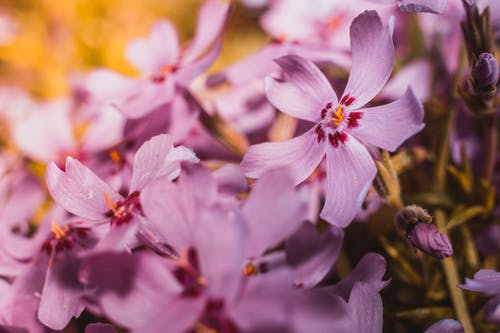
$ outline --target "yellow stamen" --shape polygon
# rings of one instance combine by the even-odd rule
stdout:
[[[115,216],[117,215],[116,204],[111,198],[109,194],[105,191],[104,194],[105,200],[108,206],[113,212]]]
[[[257,273],[257,269],[254,264],[248,263],[250,264],[247,264],[243,271],[243,275],[245,276],[256,275]]]
[[[52,221],[51,224],[51,232],[55,235],[56,239],[61,239],[65,237],[66,235],[66,233],[69,229],[68,225],[66,225],[65,224],[64,229],[59,226],[56,221]]]
[[[115,149],[111,149],[108,154],[110,158],[113,162],[117,164],[121,164],[123,160],[122,159],[120,153]]]
[[[341,104],[340,104],[334,113],[334,115],[331,119],[335,125],[335,126],[339,126],[339,125],[344,119],[343,109],[343,105]]]

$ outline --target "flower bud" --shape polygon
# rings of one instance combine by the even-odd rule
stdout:
[[[439,259],[442,259],[452,255],[453,251],[450,243],[448,239],[445,235],[438,231],[434,224],[431,223],[432,218],[425,209],[415,205],[407,206],[400,210],[396,216],[396,223],[401,230],[405,232],[411,244],[425,253]]]
[[[499,65],[495,57],[490,53],[481,53],[478,58],[473,70],[472,76],[473,76],[475,86],[479,89],[484,90],[494,90],[498,82],[500,73]]]
[[[443,259],[452,255],[453,254],[453,250],[447,236],[438,231],[434,224],[422,222],[424,223],[418,223],[413,226],[407,235],[412,245],[419,249],[425,253],[439,259]]]

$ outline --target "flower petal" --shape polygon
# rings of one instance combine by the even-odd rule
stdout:
[[[329,145],[326,153],[327,171],[327,186],[325,204],[321,212],[320,216],[327,221],[339,227],[344,228],[351,222],[356,214],[359,210],[366,195],[377,172],[375,164],[367,150],[363,145],[351,136],[348,136],[347,141],[334,148]]]
[[[323,157],[327,146],[322,142],[318,144],[316,135],[313,128],[307,132],[293,139],[287,141],[281,142],[264,143],[251,146],[243,158],[241,165],[242,169],[248,177],[257,178],[261,176],[265,171],[280,167],[289,167],[295,184],[299,184],[311,174]]]
[[[146,229],[159,237],[164,239],[177,250],[183,249],[193,245],[192,238],[193,220],[194,218],[188,215],[189,205],[193,199],[187,192],[185,188],[175,183],[163,179],[154,182],[145,188],[140,195],[141,206],[146,217],[146,221],[144,225]],[[168,215],[168,220],[164,218]]]
[[[440,320],[429,327],[428,327],[424,333],[464,333],[464,331],[463,327],[460,322],[454,319],[450,318],[446,318],[441,320]]]
[[[71,258],[67,253],[61,262],[54,261],[52,265],[48,267],[39,307],[38,312],[38,317],[41,322],[51,328],[57,330],[64,329],[72,317],[78,317],[85,308],[82,298],[86,292],[86,288],[78,280],[78,275],[79,263],[75,258]]]
[[[311,288],[320,282],[330,270],[336,261],[339,253],[342,246],[344,234],[342,229],[333,226],[320,234],[312,223],[305,223],[295,234],[288,239],[285,245],[285,249],[287,254],[287,261],[294,269],[295,277],[295,284],[307,288]]]
[[[359,282],[354,285],[349,298],[349,306],[351,311],[352,332],[367,333],[375,333],[382,332],[383,317],[382,314],[383,310],[382,301],[379,293],[370,286],[370,285],[363,282]]]
[[[184,63],[192,62],[197,58],[220,37],[231,7],[231,2],[226,0],[205,0],[198,13],[196,31],[194,39],[188,48],[185,52],[183,62]]]
[[[382,280],[386,270],[386,260],[381,255],[374,253],[368,253],[361,259],[349,275],[336,284],[332,286],[325,287],[324,290],[333,295],[337,295],[347,300],[353,287],[358,282],[368,283],[374,290],[379,291],[387,285],[390,282]]]
[[[118,333],[118,332],[111,324],[105,323],[92,323],[87,325],[85,329],[85,333]]]
[[[170,65],[174,65],[178,62],[179,54],[179,42],[176,30],[171,22],[163,20],[155,24],[152,29],[149,38],[140,38],[132,40],[127,46],[126,51],[126,56],[129,62],[146,74],[152,75],[160,72],[164,66]]]
[[[481,269],[474,275],[474,279],[466,279],[466,285],[459,285],[460,288],[472,291],[484,293],[489,295],[500,294],[500,273],[493,270],[487,269]]]
[[[344,96],[350,96],[355,98],[354,102],[350,105],[350,109],[356,109],[363,106],[373,98],[381,89],[387,81],[393,69],[394,57],[394,48],[389,28],[384,27],[376,11],[365,11],[354,19],[351,25],[350,32],[352,56],[352,69],[345,89]]]
[[[187,88],[191,84],[192,80],[203,73],[213,64],[220,54],[222,46],[222,41],[219,39],[217,39],[212,47],[204,54],[192,62],[185,65],[180,68],[175,74],[176,82],[179,86],[185,87]]]
[[[222,71],[209,77],[207,80],[207,86],[214,86],[226,82],[235,85],[244,85],[255,79],[259,79],[269,74],[274,70],[280,68],[271,60],[285,55],[289,53],[289,49],[286,44],[268,44],[241,60],[227,67]]]
[[[103,220],[107,218],[103,215],[110,209],[105,199],[105,192],[109,195],[114,202],[122,200],[121,196],[115,192],[112,188],[97,176],[89,169],[78,161],[70,157],[67,157],[65,171],[61,171],[52,161],[47,167],[46,174],[46,181],[48,189],[55,201],[68,211],[78,216],[86,218],[90,220]]]
[[[243,277],[243,267],[245,260],[245,252],[246,248],[245,237],[245,226],[244,221],[240,215],[235,211],[230,209],[219,207],[215,207],[210,209],[206,209],[199,214],[199,219],[195,231],[195,240],[201,272],[207,283],[207,294],[214,299],[224,299],[229,302],[235,297]]]
[[[337,98],[327,79],[321,71],[310,61],[295,55],[288,55],[275,60],[278,65],[283,69],[283,80],[276,79],[271,77],[265,78],[265,87],[267,96],[269,100],[275,107],[284,112],[298,118],[315,122],[321,119],[321,111],[328,102],[337,103]]]
[[[421,130],[424,126],[423,122],[424,114],[422,106],[413,93],[412,89],[408,88],[403,96],[390,104],[358,110],[362,113],[362,117],[358,122],[359,126],[351,129],[350,133],[357,139],[363,143],[373,145],[386,150],[393,151],[397,149],[405,140]]]
[[[244,204],[242,210],[248,224],[248,229],[247,233],[248,241],[248,257],[257,257],[263,254],[265,250],[277,245],[296,231],[300,225],[306,218],[306,209],[305,204],[302,200],[299,192],[294,189],[293,180],[286,169],[277,169],[266,173],[261,177],[253,188],[249,197]]]
[[[437,14],[443,14],[447,7],[448,0],[398,0],[398,5],[400,10],[408,12],[427,12]]]
[[[180,172],[180,161],[187,160],[197,161],[197,159],[191,150],[182,146],[173,148],[172,140],[170,136],[166,134],[162,134],[153,137],[142,145],[135,154],[130,192],[139,191],[143,189],[149,183],[153,180],[160,177],[166,177],[172,179],[178,176]]]

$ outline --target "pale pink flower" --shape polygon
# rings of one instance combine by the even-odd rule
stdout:
[[[368,149],[374,146],[390,151],[395,151],[402,142],[423,128],[423,109],[410,88],[398,100],[386,105],[367,108],[361,108],[366,104],[379,92],[389,78],[394,63],[394,50],[389,27],[383,26],[378,14],[373,11],[367,11],[356,17],[351,26],[351,44],[353,63],[350,76],[342,97],[338,99],[327,79],[313,63],[298,56],[286,56],[275,60],[283,71],[283,79],[268,77],[265,82],[267,95],[272,104],[282,111],[295,117],[315,123],[307,132],[289,141],[254,145],[250,147],[242,162],[242,167],[248,177],[259,178],[266,170],[282,166],[290,166],[295,183],[299,184],[310,175],[326,154],[327,176],[326,202],[321,213],[322,218],[340,227],[346,227],[358,211],[376,173],[376,168]]]

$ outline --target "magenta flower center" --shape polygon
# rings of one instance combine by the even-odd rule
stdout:
[[[65,250],[71,250],[78,238],[85,238],[89,229],[87,228],[73,227],[66,225],[63,227],[59,226],[54,220],[51,225],[51,232],[47,239],[42,246],[42,251],[46,251],[47,255],[51,255],[54,252],[59,253]]]
[[[142,214],[142,210],[139,198],[139,192],[135,191],[128,196],[125,200],[114,203],[106,192],[105,197],[107,202],[110,209],[105,215],[111,219],[110,224],[121,225],[129,222],[132,218],[134,213],[138,213]]]
[[[164,65],[158,73],[152,76],[151,77],[151,81],[154,83],[159,83],[157,84],[164,82],[166,78],[168,75],[169,74],[176,71],[177,69],[177,67],[173,65]]]
[[[181,262],[179,266],[173,271],[173,275],[177,280],[183,287],[182,296],[187,297],[198,297],[201,293],[205,287],[206,281],[201,274],[199,267],[198,256],[196,252],[192,247],[188,251],[186,260]]]
[[[320,114],[322,120],[316,125],[315,132],[317,136],[317,142],[319,143],[327,139],[330,144],[335,148],[348,140],[347,130],[354,128],[359,126],[358,120],[362,119],[362,112],[352,112],[347,109],[356,99],[348,94],[342,97],[342,98],[337,106],[333,108],[333,103],[329,102],[321,109]]]
[[[204,312],[195,326],[194,330],[191,330],[192,333],[207,333],[211,332],[224,333],[236,333],[241,332],[236,325],[231,319],[227,317],[224,310],[225,306],[224,301],[219,299],[209,299],[205,305]]]

